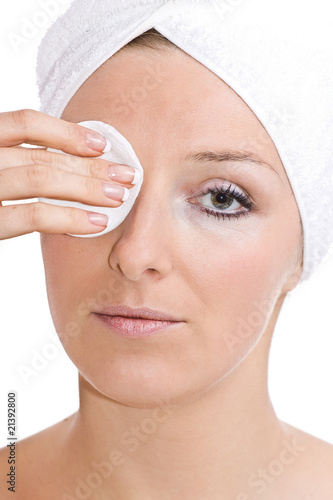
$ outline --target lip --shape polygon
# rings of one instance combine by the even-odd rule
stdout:
[[[122,305],[111,305],[103,308],[97,311],[95,313],[111,316],[121,316],[131,318],[138,318],[159,321],[167,321],[172,322],[183,321],[178,318],[154,309],[150,308],[143,307],[139,308],[133,308],[128,306]]]
[[[128,306],[120,305],[115,306],[108,306],[93,313],[101,320],[114,331],[119,334],[126,337],[136,338],[143,337],[157,333],[167,328],[173,327],[182,323],[184,321],[170,315],[154,309],[144,307],[140,308],[132,308]]]

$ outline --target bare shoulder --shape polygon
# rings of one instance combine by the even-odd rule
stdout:
[[[1,500],[12,499],[14,490],[16,500],[36,500],[43,497],[38,495],[45,493],[45,486],[43,483],[53,479],[49,476],[51,469],[53,474],[57,474],[60,472],[49,466],[53,461],[53,452],[61,443],[62,438],[71,421],[73,415],[33,435],[18,441],[8,441],[7,446],[0,448],[0,496]],[[33,479],[38,477],[38,481]],[[10,490],[11,485],[14,489]],[[12,483],[6,482],[12,480]]]
[[[291,491],[295,490],[296,493],[295,500],[299,498],[303,500],[332,500],[333,496],[333,445],[325,441],[283,422],[286,431],[290,437],[295,449],[295,456],[298,458],[295,462],[296,467],[293,472],[292,476],[288,478]]]

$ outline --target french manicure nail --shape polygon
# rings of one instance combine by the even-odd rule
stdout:
[[[141,178],[141,176],[138,170],[133,168],[126,165],[110,165],[108,168],[108,174],[111,180],[117,182],[126,183],[134,185],[138,183]]]
[[[107,143],[103,151],[103,153],[106,153],[111,151],[112,145],[110,141],[108,141],[110,140],[106,138],[106,143]]]
[[[111,145],[109,141],[98,133],[94,132],[87,132],[86,135],[86,143],[89,148],[94,150],[97,151],[103,152],[103,153],[111,150]]]
[[[88,212],[88,216],[90,223],[91,223],[98,226],[107,226],[108,222],[108,218],[107,215],[98,213],[90,212]]]
[[[128,199],[129,195],[129,190],[123,186],[113,185],[106,183],[102,183],[102,187],[104,192],[107,197],[120,201],[125,201]]]

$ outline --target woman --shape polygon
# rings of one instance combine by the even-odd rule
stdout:
[[[162,499],[221,500],[331,499],[333,490],[333,446],[278,420],[267,391],[267,367],[270,344],[276,320],[287,293],[297,286],[304,271],[304,225],[285,167],[270,135],[252,110],[237,93],[211,70],[152,30],[138,36],[102,63],[78,88],[63,109],[60,119],[29,110],[0,115],[3,178],[1,200],[45,196],[107,207],[121,206],[124,186],[130,188],[134,174],[128,166],[110,165],[117,177],[108,177],[108,161],[91,159],[102,152],[107,144],[100,139],[87,149],[86,130],[76,124],[85,120],[98,120],[113,126],[129,140],[145,168],[145,181],[131,212],[115,230],[96,238],[76,238],[63,233],[84,234],[101,231],[101,226],[91,225],[84,210],[41,204],[2,208],[2,239],[40,230],[50,310],[57,331],[68,354],[79,370],[80,408],[74,415],[17,444],[19,461],[17,499],[67,499],[139,500]],[[152,66],[164,69],[157,85],[151,85],[147,98],[135,103],[130,97],[138,83],[144,81]],[[28,151],[13,147],[25,142],[57,149],[82,158],[74,174],[70,157],[42,150]],[[102,188],[103,181],[120,190],[120,196],[108,199]],[[2,450],[1,471],[7,470],[7,450]],[[119,113],[119,99],[128,110]],[[12,498],[4,487],[1,498]],[[66,14],[69,21],[74,10]]]

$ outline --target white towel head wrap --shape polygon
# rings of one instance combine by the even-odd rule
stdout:
[[[176,45],[208,68],[228,84],[249,106],[267,130],[277,149],[289,179],[300,212],[304,237],[303,246],[304,258],[301,282],[307,279],[328,252],[333,241],[333,34],[331,23],[331,0],[281,0],[277,1],[255,0],[74,0],[71,6],[49,29],[38,49],[37,76],[42,111],[59,118],[71,98],[86,79],[103,63],[131,40],[153,27]]]

